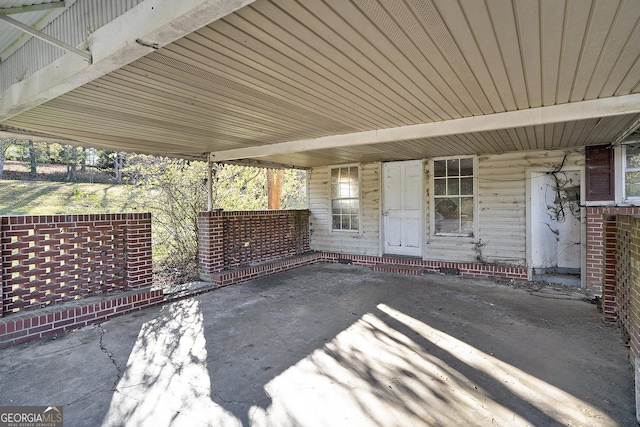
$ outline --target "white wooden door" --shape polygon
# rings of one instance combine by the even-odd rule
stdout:
[[[578,270],[581,265],[581,213],[579,196],[580,192],[580,171],[564,171],[555,174],[555,177],[545,172],[531,172],[530,196],[531,210],[529,222],[531,241],[531,256],[530,265],[535,268],[542,269]]]
[[[387,254],[413,256],[420,257],[422,253],[422,220],[423,168],[422,161],[404,161],[383,163],[383,203],[382,207],[383,225],[384,253]]]

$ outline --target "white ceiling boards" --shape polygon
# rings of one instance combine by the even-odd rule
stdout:
[[[473,1],[431,0],[185,1],[143,0],[87,36],[86,48],[93,54],[93,65],[66,54],[20,81],[5,85],[0,102],[0,126],[9,131],[30,131],[75,140],[82,144],[131,151],[198,157],[213,152],[214,159],[263,161],[304,167],[360,161],[403,160],[454,154],[485,154],[519,150],[568,149],[612,141],[638,124],[640,100],[640,0],[581,1],[503,0]],[[14,66],[30,59],[18,49],[10,62]],[[64,14],[95,0],[77,0]]]

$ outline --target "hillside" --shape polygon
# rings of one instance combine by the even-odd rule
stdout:
[[[54,164],[38,164],[36,178],[31,177],[29,171],[29,163],[25,162],[6,160],[2,176],[3,180],[40,181],[45,181],[64,182],[67,174],[66,165]],[[92,167],[87,167],[86,171],[82,171],[78,168],[76,182],[95,183],[114,184],[115,180],[111,174],[104,172]]]
[[[74,183],[59,183],[43,181],[29,181],[7,180],[2,179],[0,183],[0,215],[29,215],[107,213],[134,211],[135,208],[125,186],[108,184]]]

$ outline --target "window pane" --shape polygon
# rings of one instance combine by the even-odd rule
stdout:
[[[464,159],[460,159],[460,175],[463,176],[473,176],[473,158],[466,158]]]
[[[446,180],[444,179],[437,179],[435,180],[434,181],[434,194],[437,195],[446,195]]]
[[[351,224],[352,230],[358,230],[359,228],[359,216],[357,215],[352,215],[351,218]]]
[[[434,161],[434,176],[437,177],[442,177],[446,176],[446,161],[444,160],[437,160],[439,161]]]
[[[460,183],[458,178],[449,178],[448,180],[447,178],[448,188],[448,195],[459,195],[460,193]]]
[[[626,147],[626,168],[640,168],[640,146],[634,146],[630,145]]]
[[[341,201],[339,200],[334,200],[332,204],[332,214],[335,215],[339,215],[341,212]]]
[[[473,226],[474,208],[473,197],[461,197],[460,207],[461,233],[472,235],[473,233]]]
[[[356,180],[354,181],[350,181],[349,184],[349,193],[348,197],[358,197],[358,181]]]
[[[459,170],[460,166],[460,162],[459,159],[455,159],[451,160],[447,160],[447,176],[458,176],[460,175]]]
[[[345,215],[343,216],[342,217],[342,226],[341,228],[345,230],[350,230],[351,228],[350,217],[349,215]]]
[[[460,181],[460,194],[463,195],[473,195],[473,178],[461,178]]]
[[[625,175],[625,197],[640,197],[640,172],[627,172]]]
[[[338,197],[339,193],[339,169],[332,169],[331,172],[331,194],[332,198],[334,198]]]
[[[347,182],[349,179],[349,168],[339,168],[340,173],[340,177],[339,177],[341,182]]]
[[[355,167],[349,167],[349,175],[351,180],[356,181],[358,180],[358,167],[353,166]]]
[[[457,204],[457,199],[451,198],[440,198],[435,200],[435,229],[436,233],[457,233],[459,228],[459,212]]]
[[[353,199],[348,201],[348,205],[349,205],[348,209],[350,214],[353,214],[358,215],[359,213],[359,200],[357,199]]]
[[[339,215],[333,215],[333,223],[332,227],[334,230],[338,230],[341,229],[341,216]]]

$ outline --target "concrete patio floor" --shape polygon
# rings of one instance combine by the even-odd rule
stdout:
[[[595,306],[580,300],[580,295],[546,289],[538,291],[489,282],[437,275],[416,277],[373,272],[366,268],[335,264],[316,264],[120,317],[96,326],[83,328],[53,339],[0,350],[0,405],[63,405],[65,426],[381,426],[521,425],[636,426],[632,370],[618,329],[604,326]]]

